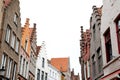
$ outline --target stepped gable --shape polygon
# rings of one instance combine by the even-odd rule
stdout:
[[[37,46],[36,51],[37,56],[38,56],[41,48],[41,46]]]
[[[36,30],[36,23],[34,23],[33,26],[33,28],[29,28],[30,30],[30,36],[31,34],[30,40],[31,42],[35,41],[36,44],[37,42],[37,37],[36,33],[37,35]]]

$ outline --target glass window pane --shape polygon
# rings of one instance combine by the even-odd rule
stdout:
[[[13,32],[11,42],[11,47],[14,48],[15,42],[15,34]]]
[[[5,39],[9,44],[10,36],[10,28],[8,24],[6,31],[6,35]]]
[[[19,46],[19,40],[17,38],[16,42],[16,46],[15,50],[18,54]]]

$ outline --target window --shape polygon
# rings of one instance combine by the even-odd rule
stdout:
[[[7,25],[6,33],[5,40],[8,44],[10,40],[10,34],[11,30],[9,25]]]
[[[116,25],[116,29],[117,35],[118,47],[119,53],[120,55],[120,13],[119,15],[115,21]]]
[[[12,59],[9,58],[8,60],[7,71],[6,77],[9,78],[10,78],[11,69],[12,65]]]
[[[51,69],[50,71],[50,77],[51,75]]]
[[[93,76],[97,75],[96,74],[96,68],[95,64],[96,66],[95,59],[95,55],[93,55],[92,58],[92,68]]]
[[[90,61],[87,61],[87,76],[89,79],[90,75]]]
[[[54,76],[54,71],[53,73],[53,78]]]
[[[94,23],[93,30],[93,40],[95,40],[95,25]]]
[[[42,66],[44,69],[45,65],[44,67],[45,63],[45,59],[43,58],[42,58]]]
[[[44,80],[44,71],[42,71],[41,78],[41,80]]]
[[[15,42],[15,35],[16,34],[12,33],[11,44],[11,46],[14,50]]]
[[[47,73],[45,73],[45,80],[47,80]]]
[[[14,63],[13,70],[12,80],[16,80],[16,63]]]
[[[112,48],[110,35],[110,29],[109,29],[105,32],[104,36],[105,38],[105,42],[106,52],[107,63],[108,62],[111,60],[112,60],[113,56],[112,55]]]
[[[28,80],[30,80],[30,76],[29,74]]]
[[[102,70],[103,62],[102,64],[103,60],[102,62],[102,56],[100,51],[100,47],[97,51],[98,63],[98,72],[100,73]]]
[[[22,74],[24,75],[25,64],[25,60],[24,58],[23,63]]]
[[[20,58],[19,62],[20,60],[19,64],[20,62],[19,67],[19,71],[20,75],[21,73],[22,62],[22,56],[20,56]]]
[[[16,45],[15,50],[18,54],[19,48],[20,41],[17,39],[16,40]]]
[[[26,66],[25,73],[25,77],[27,77],[27,72],[28,74],[27,70],[28,72],[27,68],[28,70],[28,62],[26,62]]]
[[[84,63],[84,74],[85,80],[86,80],[87,76],[86,69],[86,63]]]
[[[40,69],[37,69],[37,80],[40,80]]]
[[[18,22],[18,20],[17,22],[18,16],[16,12],[14,15],[14,22],[17,27]]]
[[[1,70],[4,66],[5,69],[7,57],[5,53],[3,53],[2,57],[1,68]]]
[[[28,39],[26,39],[25,42],[25,51],[27,51],[28,43]]]

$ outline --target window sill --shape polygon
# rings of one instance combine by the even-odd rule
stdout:
[[[113,59],[108,62],[107,62],[105,66],[103,66],[103,70],[104,69],[113,63],[117,60],[120,59],[120,56],[114,58]]]
[[[8,43],[5,39],[5,43],[8,45],[10,45],[9,42]]]
[[[14,49],[11,45],[11,48],[14,52]]]
[[[17,28],[17,23],[15,21],[14,23]]]

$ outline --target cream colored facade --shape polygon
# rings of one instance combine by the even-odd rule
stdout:
[[[120,13],[120,0],[103,0],[103,6],[102,13],[102,17],[101,21],[102,19],[101,26],[101,37],[102,49],[103,61],[103,65],[104,75],[103,80],[114,80],[113,78],[117,77],[118,73],[120,73],[120,54],[118,48],[117,34],[115,33],[117,32],[116,29],[116,25],[115,20],[118,16]],[[112,59],[109,61],[107,61],[107,57],[109,56],[106,56],[106,52],[105,37],[104,35],[108,29],[110,29],[110,35],[111,43],[112,53],[112,57],[111,55]],[[109,75],[110,74],[112,75]]]

